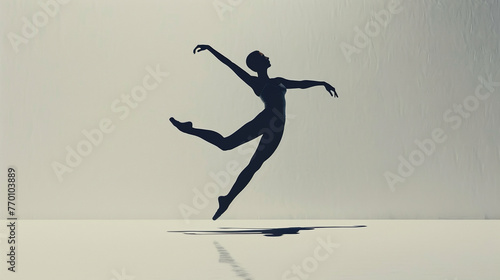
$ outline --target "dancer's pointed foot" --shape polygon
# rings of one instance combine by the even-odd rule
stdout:
[[[188,121],[189,122],[186,122],[182,123],[176,120],[176,119],[172,117],[169,119],[171,123],[181,131],[183,132],[187,132],[192,129],[192,123]]]
[[[214,215],[212,219],[215,220],[219,218],[228,208],[231,202],[227,197],[223,196],[219,196],[218,200],[219,204],[219,208],[218,209]]]

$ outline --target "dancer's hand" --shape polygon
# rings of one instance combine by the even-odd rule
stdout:
[[[197,51],[198,52],[212,48],[210,47],[212,46],[200,44],[196,46],[193,51],[194,55]]]
[[[334,87],[329,84],[325,82],[325,86],[324,84],[326,90],[330,93],[330,95],[336,98],[338,98],[338,96]],[[333,91],[333,95],[332,93]]]

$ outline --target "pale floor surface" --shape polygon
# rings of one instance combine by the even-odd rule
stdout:
[[[136,220],[111,221],[97,220],[81,220],[47,221],[19,220],[17,226],[16,274],[7,271],[8,264],[3,261],[0,270],[1,279],[101,280],[198,279],[280,279],[300,280],[304,279],[379,280],[500,280],[500,221],[447,221],[331,220],[228,220],[214,221]],[[277,237],[270,237],[247,230],[228,229],[223,227],[240,228],[274,229],[293,227],[348,226],[367,225],[359,228],[318,228],[311,230],[300,230],[298,234],[287,234]],[[0,252],[6,260],[8,234],[5,219],[0,231]],[[187,234],[169,231],[217,231],[201,234]]]

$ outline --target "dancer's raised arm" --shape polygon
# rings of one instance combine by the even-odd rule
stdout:
[[[240,78],[247,84],[252,87],[253,81],[252,76],[250,75],[244,70],[214,49],[211,46],[207,45],[197,45],[193,51],[193,53],[199,52],[204,50],[208,50],[209,51],[218,59],[232,70],[233,70],[236,75]]]
[[[292,89],[297,88],[304,89],[316,86],[324,86],[326,90],[330,93],[331,96],[338,97],[334,87],[327,83],[328,82],[320,81],[305,80],[299,81],[289,80],[282,78],[276,78],[279,82],[283,84],[287,89]]]

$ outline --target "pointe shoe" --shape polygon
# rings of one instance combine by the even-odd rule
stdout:
[[[230,201],[226,200],[226,197],[222,196],[219,196],[218,200],[219,204],[219,208],[218,209],[214,215],[212,219],[215,220],[217,220],[228,208],[230,204]]]

